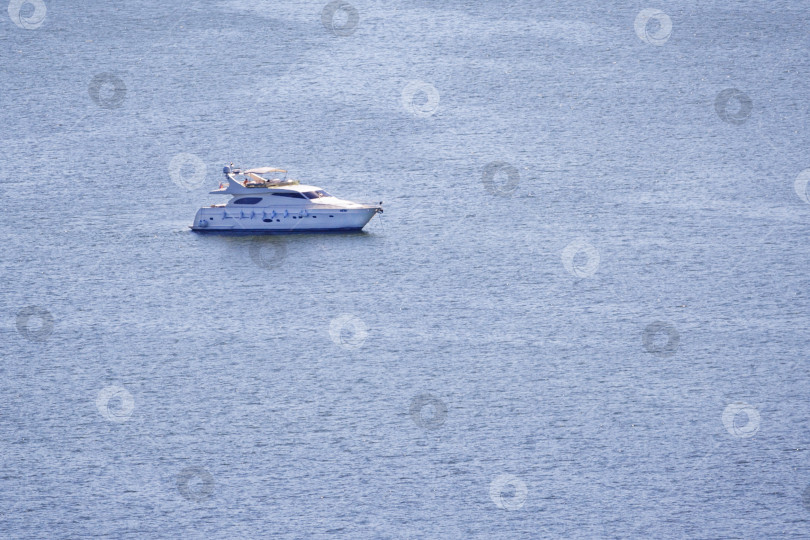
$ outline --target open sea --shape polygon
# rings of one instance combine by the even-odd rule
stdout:
[[[806,2],[781,0],[641,2],[593,1],[285,1],[251,0],[106,1],[12,0],[0,10],[0,538],[810,538],[810,15]],[[247,167],[276,166],[343,199],[384,202],[385,210],[360,233],[271,236],[203,235],[188,230],[197,208],[224,201],[211,194],[228,162]]]

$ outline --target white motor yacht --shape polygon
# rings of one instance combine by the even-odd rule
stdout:
[[[381,204],[362,204],[340,199],[329,194],[319,187],[301,184],[296,180],[287,180],[285,170],[269,167],[255,168],[244,170],[230,166],[223,169],[226,181],[210,194],[228,195],[232,197],[227,203],[214,205],[198,209],[191,230],[202,232],[230,231],[235,232],[270,233],[359,231],[378,213],[383,212]],[[284,178],[266,178],[277,173],[284,173]]]

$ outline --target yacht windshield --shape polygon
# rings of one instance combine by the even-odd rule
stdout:
[[[303,194],[309,199],[314,199],[326,197],[330,197],[332,195],[330,195],[323,190],[316,190],[318,191],[306,192]]]

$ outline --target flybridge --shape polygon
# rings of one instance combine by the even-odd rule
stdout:
[[[232,165],[224,167],[223,172],[226,178],[227,183],[221,183],[218,189],[210,192],[212,194],[243,194],[258,189],[267,189],[294,185],[299,184],[298,180],[287,179],[286,175],[287,171],[283,169],[272,167],[263,167],[247,169],[234,168]],[[261,175],[271,175],[269,174],[284,173],[284,178],[267,178]]]

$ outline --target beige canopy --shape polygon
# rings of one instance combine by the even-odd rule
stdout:
[[[265,182],[268,181],[264,178],[253,173],[249,173],[245,174],[252,180],[256,182]]]
[[[278,172],[282,173],[286,173],[287,171],[282,169],[270,167],[262,167],[258,168],[249,169],[242,172],[247,173],[252,173],[261,174]]]

